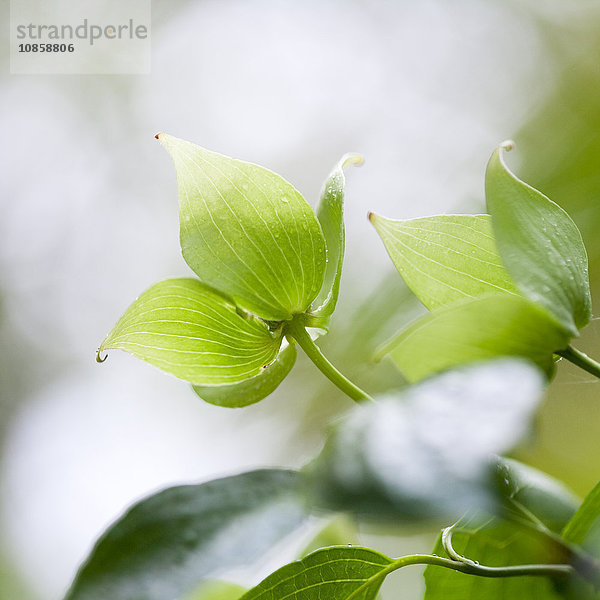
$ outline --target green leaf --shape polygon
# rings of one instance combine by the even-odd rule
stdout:
[[[600,483],[598,483],[589,493],[573,517],[565,527],[562,534],[564,539],[569,542],[583,546],[595,556],[600,558]]]
[[[500,494],[510,513],[522,518],[530,516],[539,521],[552,531],[559,533],[573,516],[579,505],[579,500],[563,483],[536,469],[515,460],[501,457],[498,461],[497,468]]]
[[[279,354],[275,361],[268,365],[257,375],[237,383],[208,386],[193,386],[194,390],[199,397],[207,402],[221,407],[236,408],[244,407],[255,403],[265,398],[275,390],[290,372],[296,360],[296,350],[294,344],[290,344]]]
[[[542,308],[535,305],[525,298],[515,295],[500,294],[468,299],[436,310],[423,316],[388,342],[379,350],[378,355],[388,354],[410,382],[417,381],[438,372],[461,364],[503,356],[514,356],[528,359],[535,363],[550,376],[555,370],[553,352],[566,347],[570,336]]]
[[[491,221],[489,215],[445,215],[407,220],[392,220],[370,213],[369,218],[380,236],[392,261],[407,284],[423,304],[430,310],[470,297],[499,292],[518,293],[498,254],[492,232]]]
[[[579,230],[566,212],[544,195],[519,179],[506,167],[502,155],[502,149],[510,150],[513,144],[506,142],[494,151],[487,167],[485,184],[487,207],[492,217],[492,223],[498,249],[503,262],[519,290],[533,301],[543,306],[573,335],[588,323],[591,317],[591,301],[589,285],[587,253]]]
[[[345,154],[328,177],[322,189],[320,201],[317,211],[317,217],[322,228],[326,243],[327,253],[327,261],[323,285],[313,304],[312,314],[325,317],[329,316],[334,312],[338,297],[345,249],[345,234],[343,210],[344,206],[345,180],[343,169],[350,164],[360,165],[364,161],[361,156],[354,154]]]
[[[178,486],[164,490],[134,505],[104,533],[79,571],[65,600],[171,600],[193,589],[200,581],[225,569],[246,564],[258,558],[274,544],[299,526],[306,516],[305,500],[301,490],[301,481],[296,473],[282,470],[260,470],[196,485]]]
[[[321,455],[307,469],[317,503],[336,510],[347,510],[377,518],[391,517],[394,521],[436,517],[456,518],[471,506],[496,506],[495,482],[492,471],[492,455],[504,452],[513,447],[528,430],[530,419],[542,395],[544,384],[542,374],[531,364],[512,359],[501,359],[445,373],[381,399],[370,405],[357,407],[329,438]]]
[[[392,562],[389,558],[375,551],[366,548],[342,546],[322,549],[315,552],[303,559],[289,564],[276,571],[243,596],[241,600],[283,600],[289,598],[296,600],[343,600],[352,596],[352,600],[371,600],[375,598],[383,580],[383,576],[378,577]],[[366,584],[364,590],[358,592],[359,588]],[[367,583],[373,578],[372,584]]]
[[[460,525],[467,530],[453,534],[453,546],[458,553],[488,566],[504,566],[524,564],[561,562],[562,557],[554,555],[556,549],[531,536],[514,524],[497,519],[492,519],[486,522],[468,522]],[[474,599],[481,600],[529,599],[542,600],[558,600],[563,597],[554,587],[549,579],[542,577],[532,577],[488,578],[472,576],[433,566],[427,566],[424,573],[426,588],[424,600]],[[439,537],[433,552],[437,555],[447,557]]]
[[[100,350],[119,348],[186,381],[198,384],[230,384],[258,375],[276,358],[281,342],[281,335],[272,333],[264,322],[256,318],[245,318],[239,315],[232,302],[194,279],[183,278],[166,280],[154,285],[140,296],[129,308],[100,346]]]
[[[320,226],[312,209],[296,189],[275,173],[253,164],[240,161],[206,150],[186,141],[161,133],[157,137],[169,152],[176,167],[180,204],[180,239],[184,259],[203,282],[233,298],[236,304],[267,320],[289,320],[293,314],[304,312],[317,295],[323,283],[326,257],[325,243]]]
[[[185,596],[182,600],[237,600],[248,590],[238,585],[227,582],[215,580],[216,581],[210,581],[205,583],[191,593]]]

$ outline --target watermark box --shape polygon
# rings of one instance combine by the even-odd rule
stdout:
[[[151,60],[151,0],[108,1],[104,0],[10,0],[10,74],[150,74]]]

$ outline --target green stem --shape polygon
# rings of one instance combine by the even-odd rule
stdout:
[[[305,328],[305,323],[302,315],[298,315],[288,324],[286,334],[299,344],[303,350],[310,359],[324,375],[342,391],[355,401],[359,402],[372,399],[368,394],[354,384],[338,371],[321,352],[309,335]]]
[[[556,352],[556,354],[568,360],[579,367],[598,378],[600,378],[600,364],[586,355],[586,354],[569,345],[566,349]]]
[[[466,562],[437,556],[416,554],[401,557],[393,560],[391,564],[369,579],[349,595],[345,600],[352,600],[359,597],[365,589],[384,578],[389,574],[405,566],[414,565],[433,565],[472,575],[490,578],[496,578],[530,576],[562,577],[574,574],[574,570],[570,565],[562,564],[535,564],[500,567],[491,567],[478,564],[470,561]]]

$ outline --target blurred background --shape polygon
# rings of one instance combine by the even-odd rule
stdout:
[[[94,361],[95,349],[131,301],[159,279],[191,274],[179,253],[175,174],[170,159],[152,136],[162,130],[220,152],[269,167],[293,183],[314,206],[324,178],[344,152],[363,153],[365,166],[347,172],[347,255],[339,307],[329,336],[320,342],[328,356],[363,387],[374,392],[402,383],[392,366],[369,362],[374,348],[422,310],[403,286],[365,215],[369,209],[394,218],[484,210],[483,177],[488,156],[500,141],[513,137],[518,147],[507,159],[517,173],[567,209],[580,227],[589,251],[594,297],[600,298],[600,12],[598,2],[437,0],[389,2],[379,1],[155,0],[152,5],[152,73],[148,75],[83,76],[9,75],[7,28],[3,29],[0,122],[3,135],[0,222],[0,600],[58,600],[99,532],[133,501],[168,484],[204,480],[262,465],[303,465],[319,452],[326,427],[351,405],[302,357],[286,382],[268,400],[247,409],[229,410],[203,404],[185,384],[117,351],[101,366]],[[564,480],[577,493],[583,496],[600,477],[600,385],[583,372],[562,364],[530,437],[516,456]],[[430,550],[435,532],[406,529],[401,537],[380,538],[377,547],[395,554]],[[576,346],[600,358],[600,323],[593,320]],[[418,570],[398,576],[407,598],[418,598],[422,584]],[[2,0],[3,22],[8,22],[8,1]]]

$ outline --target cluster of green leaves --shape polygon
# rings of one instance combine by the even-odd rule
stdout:
[[[192,384],[198,395],[206,401],[223,406],[242,407],[258,401],[271,393],[287,375],[295,362],[296,352],[284,339],[291,321],[325,329],[337,302],[344,252],[343,204],[345,180],[343,168],[363,161],[358,155],[345,155],[326,180],[316,215],[298,191],[280,176],[262,167],[223,156],[166,134],[157,134],[158,138],[170,153],[176,167],[180,206],[180,239],[183,257],[199,279],[186,278],[163,281],[151,287],[134,302],[102,343],[100,349],[120,348]]]
[[[566,352],[571,338],[590,321],[591,307],[586,252],[579,232],[567,214],[549,199],[515,177],[503,163],[501,146],[492,154],[486,174],[487,215],[448,215],[401,221],[370,217],[405,282],[431,312],[385,344],[379,355],[389,355],[413,384],[353,409],[333,428],[320,455],[301,471],[261,470],[204,483],[166,489],[134,505],[103,534],[80,569],[66,600],[258,600],[375,599],[387,575],[408,564],[426,564],[426,600],[471,597],[493,600],[508,597],[591,599],[600,577],[600,491],[594,490],[581,505],[561,484],[522,464],[497,457],[511,450],[526,434],[558,354]],[[367,397],[330,366],[312,343],[306,327],[326,331],[337,302],[344,252],[344,166],[361,161],[355,154],[342,158],[325,183],[316,215],[292,185],[267,169],[219,155],[165,134],[158,135],[176,165],[180,204],[181,246],[185,260],[199,278],[166,280],[150,288],[130,307],[99,348],[120,348],[190,383],[202,399],[221,406],[240,407],[255,403],[273,392],[294,366],[297,341],[320,369],[356,400]],[[251,562],[304,523],[310,515],[325,516],[347,512],[366,521],[452,522],[458,519],[454,546],[441,536],[433,554],[391,558],[365,547],[328,545],[281,568],[250,590],[216,580],[228,569]]]
[[[502,155],[503,150],[512,148],[507,141],[493,152],[486,171],[486,201],[489,215],[446,215],[401,221],[388,219],[372,214],[371,219],[396,267],[412,291],[431,312],[398,334],[381,348],[380,355],[389,355],[410,381],[416,381],[438,371],[467,362],[502,355],[520,356],[536,363],[550,376],[555,368],[554,353],[566,349],[570,341],[591,319],[591,309],[587,253],[579,230],[564,210],[538,191],[520,180],[506,168]]]

